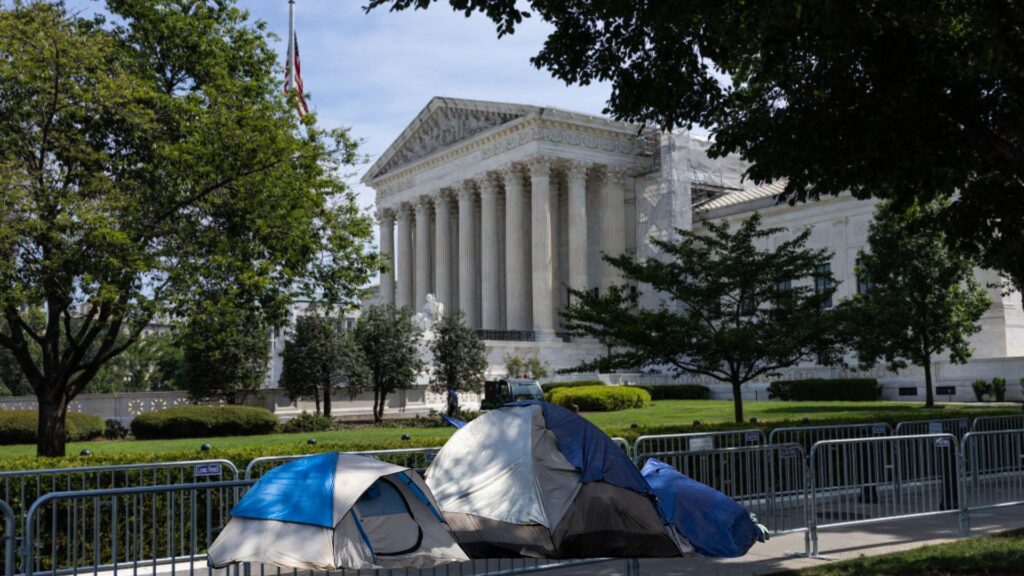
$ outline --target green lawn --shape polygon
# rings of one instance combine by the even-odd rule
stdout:
[[[202,456],[198,448],[208,442],[216,451],[258,448],[264,452],[270,449],[279,454],[308,450],[306,440],[311,438],[337,449],[364,449],[376,446],[394,448],[407,444],[421,446],[442,444],[454,430],[450,428],[375,428],[366,426],[330,432],[283,434],[198,439],[106,441],[81,442],[69,444],[68,455],[76,455],[83,449],[90,449],[94,456],[173,453],[180,457],[184,452],[194,451],[197,457]],[[901,418],[944,418],[967,417],[985,413],[1013,411],[1005,408],[996,410],[983,406],[955,404],[944,405],[932,410],[924,410],[919,403],[873,402],[762,402],[745,402],[746,418],[756,418],[760,427],[772,422],[798,423],[805,417],[812,420],[851,419],[866,422],[881,420],[893,422]],[[613,435],[635,436],[640,433],[657,433],[689,430],[696,419],[705,424],[728,423],[732,421],[732,401],[662,400],[647,408],[605,413],[585,413],[585,417]],[[0,446],[0,458],[31,457],[35,452],[34,445]],[[403,433],[411,436],[408,442],[401,440]]]
[[[1024,574],[1024,529],[1001,534],[972,538],[951,543],[923,547],[915,550],[827,564],[785,574],[804,576],[986,576]]]

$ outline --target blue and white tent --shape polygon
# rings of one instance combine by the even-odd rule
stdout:
[[[409,469],[367,457],[334,452],[301,458],[282,465],[265,474],[245,495],[231,512],[232,518],[209,549],[208,562],[212,568],[222,568],[234,563],[246,562],[298,569],[323,570],[389,568],[425,568],[468,559],[447,529],[434,498],[419,476]]]
[[[652,458],[645,463],[642,474],[657,496],[662,515],[670,521],[677,532],[687,539],[698,553],[707,557],[726,558],[743,556],[755,542],[765,542],[767,532],[755,522],[748,511],[724,494],[679,472],[667,464]]]
[[[474,558],[522,556],[550,558],[629,557],[673,557],[692,550],[660,515],[646,481],[623,451],[597,427],[571,411],[544,402],[530,401],[510,404],[480,416],[456,432],[437,455],[425,476],[459,545]]]

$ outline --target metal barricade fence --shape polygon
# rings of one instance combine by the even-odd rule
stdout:
[[[0,566],[3,567],[3,576],[14,576],[15,554],[15,518],[14,513],[10,506],[4,501],[0,499],[0,518],[2,522],[0,525],[3,531],[0,537]]]
[[[972,432],[963,437],[962,450],[965,462],[965,477],[970,486],[967,495],[967,508],[972,509],[981,509],[1024,504],[1024,429],[1017,430],[999,430],[983,432]]]
[[[807,491],[804,449],[799,444],[777,444],[694,451],[638,454],[638,465],[650,458],[657,458],[691,478],[724,493],[752,513],[774,534],[805,531],[807,524]]]
[[[631,446],[629,442],[625,438],[617,437],[611,437],[612,441],[616,443],[623,451],[627,456],[627,457],[631,457]]]
[[[49,493],[82,490],[90,490],[220,481],[238,479],[238,470],[231,461],[222,459],[201,460],[62,468],[36,469],[0,472],[0,499],[6,502],[12,510],[15,518],[14,538],[18,541],[23,537],[24,518],[32,504]]]
[[[441,448],[437,447],[427,447],[425,448],[417,448],[347,452],[349,454],[368,456],[376,458],[383,461],[421,471],[427,468]],[[292,460],[311,455],[309,454],[262,457],[253,459],[244,469],[244,479],[257,479],[272,468]]]
[[[115,576],[119,570],[137,574],[140,568],[155,574],[158,566],[171,565],[172,573],[180,569],[191,573],[198,562],[203,560],[206,550],[229,519],[231,509],[253,482],[236,480],[232,481],[49,493],[32,504],[25,521],[25,545],[21,571],[26,574],[46,573],[50,575],[109,572]]]
[[[770,433],[768,439],[769,444],[799,443],[807,452],[817,441],[888,436],[892,434],[892,427],[886,423],[865,423],[863,424],[845,424],[818,426],[790,427],[775,428]]]
[[[953,419],[921,420],[922,421],[905,421],[897,423],[895,428],[893,434],[898,436],[917,435],[950,434],[955,436],[960,439],[971,430],[971,421],[966,418],[955,418]]]
[[[655,435],[639,436],[633,444],[633,459],[635,463],[640,463],[639,457],[644,454],[696,451],[703,451],[715,449],[761,445],[765,444],[765,433],[759,429],[720,431],[697,433]]]
[[[981,432],[1007,430],[1019,430],[1024,429],[1024,414],[1019,415],[989,416],[976,417],[972,422],[971,429],[972,432]]]
[[[962,467],[957,438],[950,433],[823,441],[814,445],[809,456],[809,471],[811,510],[809,515],[810,555],[818,555],[818,530],[829,527],[867,523],[884,520],[960,512],[960,532],[965,535],[967,530]]]
[[[206,551],[229,519],[229,511],[253,482],[249,481],[224,482],[52,493],[37,501],[29,511],[28,526],[43,526],[43,532],[30,527],[26,534],[26,550],[30,551],[22,568],[25,574],[117,576],[119,572],[136,576],[141,574],[206,572]],[[445,565],[437,568],[312,572],[307,573],[328,576],[351,574],[387,576],[507,576],[607,562],[606,558],[578,560],[496,559]],[[244,564],[226,573],[267,576],[299,573],[261,565]],[[635,561],[624,560],[627,574],[636,574]]]

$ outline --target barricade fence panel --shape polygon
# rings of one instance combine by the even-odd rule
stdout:
[[[238,472],[232,461],[220,459],[203,460],[64,468],[40,469],[0,472],[0,500],[4,500],[12,509],[16,519],[14,535],[19,542],[23,538],[24,518],[33,503],[48,494],[58,492],[111,489],[127,487],[158,486],[204,482],[232,481],[238,479]]]
[[[848,424],[817,426],[787,427],[776,428],[771,431],[768,438],[768,444],[780,444],[793,443],[800,444],[807,453],[816,442],[830,440],[887,436],[892,435],[892,427],[886,423],[865,423],[863,424]]]
[[[362,455],[376,458],[383,461],[421,471],[427,468],[441,448],[437,447],[427,447],[425,448],[418,448],[348,452],[348,454]],[[265,457],[256,458],[249,463],[245,469],[244,474],[244,479],[257,479],[270,470],[292,460],[310,455],[308,453],[298,455],[292,455]]]
[[[823,441],[814,445],[809,456],[811,512],[809,519],[812,554],[817,554],[817,530],[826,527],[864,523],[882,520],[963,511],[961,507],[963,486],[957,438],[951,434],[883,437],[879,438]]]
[[[171,565],[171,571],[192,571],[195,562],[201,561],[205,568],[205,551],[230,518],[230,511],[251,484],[249,480],[49,493],[33,504],[26,519],[25,534],[25,554],[22,564],[23,573],[53,575],[85,572],[136,573],[141,569],[153,573],[158,566]]]
[[[973,420],[971,430],[975,432],[981,432],[1005,430],[1020,430],[1024,429],[1024,414],[1019,415],[989,416],[977,417]]]
[[[983,432],[971,432],[964,437],[962,450],[964,455],[966,479],[968,483],[967,504],[970,509],[979,509],[1010,505],[1024,504],[1024,429],[1017,430],[998,430]]]
[[[476,560],[468,562],[449,564],[429,569],[351,570],[343,570],[323,572],[283,570],[272,566],[260,565],[248,565],[241,570],[240,574],[251,576],[332,576],[509,576],[542,572],[563,568],[580,567],[609,562],[613,560],[605,558],[576,560],[505,559]],[[637,574],[629,571],[628,565],[633,561],[626,559],[615,561],[622,562],[618,566],[627,565],[623,574]]]
[[[712,487],[733,499],[752,513],[775,535],[806,529],[807,499],[805,465],[805,453],[799,444],[777,444],[718,449],[644,454],[638,454],[638,464],[642,466],[650,457],[661,460],[692,479]]]
[[[761,445],[765,444],[765,436],[763,431],[759,429],[750,429],[746,430],[718,431],[711,432],[639,436],[635,441],[633,447],[634,462],[639,462],[638,457],[643,454],[701,451],[716,449]]]
[[[971,430],[971,421],[967,418],[954,418],[952,419],[945,419],[914,421],[906,421],[897,423],[893,433],[896,435],[919,435],[950,434],[960,439]]]
[[[0,499],[0,568],[4,576],[13,576],[15,563],[15,516],[11,507],[4,501]]]
[[[629,442],[625,438],[617,437],[610,438],[623,450],[627,456],[631,456],[631,446]]]

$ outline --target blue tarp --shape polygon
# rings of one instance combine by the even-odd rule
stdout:
[[[320,526],[333,528],[334,480],[338,458],[337,451],[297,459],[270,470],[249,490],[231,512],[232,516],[256,519],[275,520]]]
[[[443,420],[450,425],[458,429],[463,428],[466,424],[466,422],[460,420],[446,415],[441,415],[442,420]]]
[[[641,473],[656,495],[663,517],[673,524],[678,532],[690,541],[697,552],[705,556],[720,558],[738,557],[744,555],[756,541],[764,541],[763,533],[745,509],[723,493],[688,477],[666,464],[655,459],[648,459]]]
[[[642,494],[649,494],[651,491],[643,477],[629,458],[606,434],[588,420],[569,410],[546,402],[536,401],[523,401],[507,404],[507,406],[541,406],[547,428],[555,434],[560,452],[580,471],[582,483],[601,481]]]

